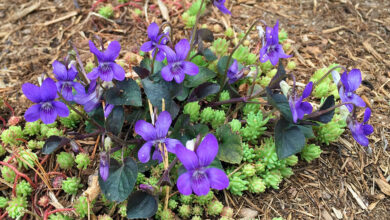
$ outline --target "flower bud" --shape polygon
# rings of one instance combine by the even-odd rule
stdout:
[[[101,152],[100,155],[100,166],[99,171],[101,178],[105,181],[106,181],[109,175],[109,154],[108,156],[107,152]]]

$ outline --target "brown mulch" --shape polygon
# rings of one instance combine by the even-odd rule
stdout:
[[[238,212],[244,208],[250,208],[257,211],[261,220],[281,216],[287,219],[389,219],[390,209],[390,169],[390,156],[388,146],[390,122],[389,118],[390,84],[390,2],[386,0],[322,0],[287,0],[273,1],[237,0],[232,7],[233,16],[229,18],[213,10],[200,20],[216,30],[221,29],[220,36],[226,26],[230,25],[237,30],[245,30],[255,18],[260,18],[273,25],[279,18],[281,27],[287,30],[292,46],[291,53],[298,66],[294,72],[302,82],[306,82],[316,69],[336,63],[352,68],[358,68],[362,70],[365,85],[358,91],[372,107],[373,113],[370,123],[374,124],[375,132],[370,137],[370,147],[365,149],[352,140],[348,130],[337,143],[322,147],[324,152],[321,158],[309,164],[302,162],[294,169],[295,175],[283,183],[280,190],[270,190],[257,196],[247,194],[243,197],[234,197],[228,202]],[[92,58],[88,50],[88,40],[96,35],[105,40],[119,40],[122,45],[121,57],[130,52],[137,51],[139,46],[146,38],[145,32],[148,24],[144,18],[139,19],[132,14],[129,7],[125,7],[116,12],[115,20],[105,20],[90,12],[93,1],[85,0],[41,1],[13,0],[0,2],[0,95],[14,107],[18,115],[22,115],[29,103],[20,91],[21,84],[25,82],[36,82],[36,78],[44,73],[51,73],[51,64],[54,60],[63,58],[71,48],[70,41],[78,48],[83,60]],[[175,30],[180,30],[184,27],[179,16],[183,9],[169,1],[164,1],[171,10],[170,18]],[[148,21],[163,22],[158,6],[148,9]],[[252,48],[256,48],[256,33],[251,36]],[[176,36],[189,36],[188,29]],[[6,109],[0,109],[0,115],[9,115]],[[74,2],[78,2],[80,9],[76,8]],[[187,1],[177,0],[178,5]],[[232,1],[227,1],[230,7]],[[142,1],[139,5],[143,7]]]

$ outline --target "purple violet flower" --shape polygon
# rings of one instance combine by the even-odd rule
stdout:
[[[298,119],[303,119],[303,118],[305,114],[309,114],[311,113],[313,108],[309,102],[303,102],[303,99],[307,98],[311,93],[312,91],[313,86],[313,82],[309,82],[306,86],[303,92],[301,97],[297,97],[296,94],[292,94],[289,98],[289,103],[294,123],[296,123]]]
[[[40,87],[30,83],[26,83],[22,85],[22,90],[25,96],[30,100],[36,104],[32,106],[26,111],[24,116],[27,122],[33,122],[41,118],[43,123],[47,124],[51,124],[56,120],[57,116],[63,117],[67,117],[69,114],[69,110],[65,104],[59,101],[54,101],[57,96],[57,87],[55,81],[50,78],[45,79]]]
[[[359,123],[354,117],[349,117],[347,118],[347,122],[348,126],[351,131],[353,137],[360,145],[364,146],[368,146],[369,142],[368,138],[366,136],[370,135],[374,130],[372,126],[368,124],[367,123],[371,115],[371,110],[370,108],[366,108],[364,115],[363,123]]]
[[[154,56],[157,47],[158,51],[156,56],[156,60],[162,62],[165,58],[165,54],[168,53],[172,54],[174,52],[169,47],[165,45],[168,41],[166,36],[163,36],[166,34],[160,34],[159,36],[159,28],[157,24],[153,22],[149,26],[147,30],[148,36],[150,40],[150,41],[145,42],[140,48],[141,51],[146,52],[152,51],[152,56]]]
[[[88,78],[92,80],[96,80],[99,76],[103,81],[112,81],[113,78],[117,80],[121,81],[125,79],[125,72],[123,68],[119,65],[115,63],[115,59],[118,57],[121,47],[119,41],[113,41],[109,44],[107,49],[103,52],[97,49],[93,42],[89,41],[90,52],[96,55],[99,63],[98,67],[94,68],[91,72],[87,74]]]
[[[138,152],[138,159],[143,163],[147,163],[150,159],[150,155],[152,146],[155,146],[155,150],[152,157],[153,160],[157,160],[161,163],[163,159],[159,150],[159,143],[165,143],[167,151],[172,153],[176,152],[177,145],[183,146],[180,141],[174,139],[166,138],[172,121],[170,114],[166,111],[161,112],[156,121],[155,126],[143,120],[137,121],[135,125],[135,132],[141,136],[146,142],[141,148]]]
[[[227,76],[229,79],[228,83],[231,84],[235,82],[243,77],[243,71],[239,71],[238,68],[238,64],[237,60],[234,60],[234,61],[230,67],[227,72]]]
[[[87,93],[84,91],[79,93],[75,95],[74,100],[75,102],[84,106],[84,110],[87,112],[89,112],[93,110],[99,106],[101,104],[100,99],[102,95],[102,93],[98,87],[97,89],[97,85],[96,80],[92,81],[91,80]]]
[[[70,69],[68,69],[65,65],[60,62],[56,60],[52,63],[53,68],[53,72],[55,76],[58,81],[56,84],[58,92],[60,92],[66,101],[73,101],[73,95],[72,90],[74,87],[77,92],[80,92],[84,91],[84,87],[79,83],[74,81],[78,73],[76,68],[72,64]]]
[[[100,155],[100,164],[99,171],[101,178],[105,181],[106,181],[109,175],[109,157],[107,153],[108,152],[101,152]]]
[[[231,16],[231,12],[225,7],[225,1],[227,0],[214,0],[213,4],[223,13],[226,14],[230,14]]]
[[[173,53],[173,56],[167,55],[168,66],[163,67],[161,71],[162,77],[165,81],[172,81],[172,79],[176,79],[174,80],[178,83],[184,82],[185,74],[193,76],[197,74],[198,74],[199,70],[198,66],[191,62],[185,60],[190,50],[190,45],[187,39],[182,39],[175,45],[175,49],[176,53]]]
[[[360,85],[362,80],[361,73],[359,69],[353,69],[348,73],[345,71],[341,76],[341,80],[342,84],[339,89],[340,100],[341,98],[342,102],[352,102],[353,104],[347,104],[346,106],[350,112],[352,112],[354,103],[357,106],[361,107],[365,107],[366,105],[362,98],[356,94],[354,92],[358,89]]]
[[[269,60],[270,60],[271,64],[275,66],[278,62],[280,58],[288,58],[292,56],[284,53],[283,47],[279,42],[279,32],[278,28],[279,24],[278,20],[273,28],[269,27],[266,27],[266,45],[261,48],[260,53],[260,60],[263,64],[264,63]]]
[[[110,114],[115,106],[115,105],[110,104],[106,104],[104,108],[104,117],[107,118]]]
[[[229,180],[227,176],[223,170],[216,168],[212,167],[208,167],[212,162],[216,156],[218,152],[218,143],[216,137],[212,134],[207,134],[203,140],[200,144],[195,152],[187,149],[183,146],[178,147],[176,150],[176,154],[178,158],[182,163],[187,170],[188,171],[180,175],[177,181],[177,186],[180,193],[184,195],[190,195],[193,191],[196,195],[200,196],[208,194],[211,188],[215,189],[220,190],[227,188],[229,184]]]

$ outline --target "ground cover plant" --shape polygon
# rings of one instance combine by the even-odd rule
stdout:
[[[256,20],[246,33],[241,33],[229,53],[230,44],[223,38],[214,39],[212,32],[205,28],[197,29],[199,16],[206,5],[205,1],[196,1],[195,20],[191,37],[173,42],[171,35],[175,28],[167,24],[164,30],[155,23],[151,23],[147,30],[148,40],[139,49],[144,52],[142,63],[133,69],[139,77],[126,78],[124,69],[114,61],[120,52],[120,44],[116,41],[109,42],[105,50],[102,38],[89,42],[89,49],[96,57],[95,63],[83,64],[75,48],[64,61],[55,61],[52,67],[57,83],[49,77],[42,78],[40,86],[27,83],[22,86],[23,93],[34,103],[26,112],[24,116],[27,122],[23,129],[19,126],[11,126],[1,134],[2,147],[21,146],[14,155],[3,160],[2,175],[5,180],[16,185],[13,198],[2,198],[6,214],[13,218],[21,217],[26,213],[28,204],[26,198],[37,189],[37,183],[17,170],[35,169],[38,156],[33,150],[40,149],[43,154],[56,155],[58,166],[63,170],[71,169],[75,163],[80,171],[91,164],[89,157],[74,141],[97,136],[101,136],[101,143],[97,144],[100,156],[98,181],[103,195],[96,199],[105,203],[108,210],[116,206],[114,202],[119,203],[121,215],[128,218],[147,218],[153,216],[163,219],[173,219],[175,214],[185,218],[198,219],[204,217],[221,216],[226,219],[232,218],[232,211],[219,200],[219,190],[228,190],[234,195],[240,195],[244,192],[259,193],[270,187],[277,189],[281,181],[293,174],[291,169],[298,161],[297,153],[303,159],[309,161],[319,157],[321,150],[316,144],[333,142],[348,127],[356,141],[363,146],[369,145],[367,137],[374,129],[367,123],[371,113],[370,108],[364,108],[364,119],[357,118],[359,109],[365,107],[364,101],[354,93],[361,83],[361,72],[356,69],[349,70],[336,64],[316,72],[301,92],[296,85],[294,73],[295,63],[288,62],[285,69],[282,59],[291,57],[283,52],[289,46],[280,35],[278,22],[270,26]],[[82,185],[80,178],[59,173],[52,173],[64,179],[55,184],[68,194],[77,196]],[[242,45],[247,35],[255,27],[259,27],[263,45],[260,54],[250,54],[248,48]],[[85,195],[77,197],[73,208],[55,211],[75,211],[80,218],[87,216],[96,200],[89,201]],[[48,209],[41,216],[53,219],[69,218]],[[230,13],[223,5],[223,0],[212,4],[224,13]],[[75,130],[65,134],[60,126]],[[85,127],[82,131],[74,129],[84,123]],[[68,152],[63,151],[65,146],[72,146]],[[314,109],[311,102],[319,102]],[[100,218],[111,218],[107,215]]]

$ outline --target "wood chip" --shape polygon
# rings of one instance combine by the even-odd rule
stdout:
[[[346,26],[338,26],[340,27],[336,27],[324,30],[321,32],[324,34],[332,33],[342,29],[346,29]]]
[[[366,205],[360,197],[352,188],[349,184],[346,184],[346,186],[349,191],[357,202],[360,207],[365,210],[367,209],[367,206]]]
[[[88,198],[88,201],[92,201],[96,199],[100,194],[101,189],[100,188],[98,179],[98,175],[96,174],[89,176],[88,186],[89,184],[89,186],[86,191],[82,192],[84,193],[82,194]]]
[[[379,187],[382,193],[387,194],[385,195],[390,196],[390,187],[389,183],[388,183],[385,181],[381,179],[377,178],[375,178],[375,181],[376,183]]]
[[[62,21],[65,20],[74,16],[78,14],[78,12],[77,11],[73,11],[63,16],[53,20],[49,21],[46,22],[41,25],[46,26]]]
[[[335,214],[338,219],[342,219],[343,217],[342,212],[339,210],[333,207],[332,206],[332,210],[334,214]]]
[[[20,19],[34,11],[40,7],[41,3],[40,1],[36,1],[38,2],[34,2],[36,3],[32,5],[31,6],[19,11],[16,13],[12,15],[13,16],[9,18],[7,22],[12,22]]]
[[[258,211],[250,209],[251,208],[242,208],[240,211],[240,216],[244,218],[245,219],[252,219],[257,217],[258,213]]]
[[[324,211],[323,209],[321,215],[324,220],[333,220],[332,216],[330,215],[328,211],[324,209]]]
[[[162,15],[165,20],[170,21],[170,17],[169,14],[168,9],[164,3],[160,0],[157,0],[158,5]]]
[[[375,50],[369,42],[370,41],[372,40],[370,39],[369,39],[363,42],[363,44],[364,48],[371,54],[379,61],[385,63],[389,68],[390,66],[390,61],[384,60],[380,54]]]

